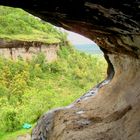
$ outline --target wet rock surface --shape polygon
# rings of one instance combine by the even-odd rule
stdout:
[[[60,0],[61,1],[53,0],[31,0],[27,3],[23,0],[1,0],[0,4],[23,8],[33,14],[38,16],[43,19],[52,23],[83,35],[95,41],[101,48],[105,54],[105,56],[109,65],[108,72],[108,77],[106,81],[104,81],[92,89],[86,94],[75,102],[69,106],[61,109],[55,110],[46,114],[41,117],[32,133],[32,139],[35,140],[139,140],[140,136],[140,64],[140,0],[120,0],[116,1],[108,0]],[[110,67],[111,64],[113,68]]]

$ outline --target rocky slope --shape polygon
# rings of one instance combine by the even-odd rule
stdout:
[[[54,110],[49,112],[41,117],[33,131],[32,135],[32,139],[37,140],[109,140],[138,140],[140,136],[140,71],[139,73],[140,65],[140,0],[120,0],[116,1],[108,0],[67,0],[63,0],[59,1],[55,0],[35,0],[37,1],[31,0],[28,4],[23,0],[20,1],[16,0],[11,1],[9,0],[1,0],[0,4],[8,5],[23,8],[47,21],[65,28],[79,33],[88,37],[96,42],[100,46],[104,53],[109,64],[108,73],[108,79],[98,85],[89,92],[74,103],[67,107]]]

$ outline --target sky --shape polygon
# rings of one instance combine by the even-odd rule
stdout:
[[[96,44],[94,42],[87,38],[83,36],[76,33],[70,32],[71,31],[66,31],[68,34],[68,41],[69,39],[71,43],[72,42],[74,44]]]
[[[89,44],[98,45],[96,43],[85,37],[79,34],[66,30],[63,28],[55,26],[56,28],[60,30],[68,33],[68,40],[73,44]],[[40,18],[36,17],[34,18],[38,18],[40,21]]]
[[[58,28],[62,31],[69,33],[68,34],[68,40],[73,44],[91,44],[95,45],[95,42],[94,42],[87,38],[79,34],[69,31],[59,27],[56,28]]]

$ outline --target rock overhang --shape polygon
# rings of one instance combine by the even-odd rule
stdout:
[[[139,57],[140,53],[140,24],[140,0],[127,0],[129,1],[123,0],[116,1],[108,0],[70,0],[63,0],[59,1],[55,0],[32,0],[28,3],[23,0],[19,1],[15,0],[11,1],[7,0],[0,0],[0,4],[13,6],[14,7],[20,7],[33,14],[45,20],[54,24],[65,28],[66,29],[76,32],[85,36],[95,41],[98,45],[106,50],[106,52],[113,53],[121,53],[129,55],[136,57]]]
[[[111,139],[116,140],[124,139],[131,140],[138,140],[140,136],[139,129],[140,119],[140,90],[139,86],[140,78],[140,71],[139,73],[140,65],[140,0],[120,0],[116,1],[108,0],[49,0],[30,0],[30,2],[26,2],[23,0],[0,0],[0,4],[23,8],[27,11],[41,18],[54,24],[79,33],[95,41],[102,49],[109,64],[108,74],[111,78],[109,82],[103,86],[100,86],[95,96],[91,96],[85,100],[81,100],[68,107],[54,110],[42,116],[34,130],[32,139],[37,140],[41,139],[54,140],[73,140],[71,139],[80,140],[85,140],[102,139],[107,140]],[[84,112],[79,115],[78,111]],[[113,70],[115,73],[111,74]]]

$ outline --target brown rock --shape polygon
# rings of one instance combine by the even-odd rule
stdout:
[[[59,49],[60,44],[58,43],[49,44],[41,42],[35,41],[26,41],[16,40],[12,40],[8,41],[3,39],[0,39],[0,56],[2,56],[6,58],[10,58],[14,60],[20,59],[19,58],[19,57],[23,59],[28,60],[32,59],[33,57],[39,55],[37,54],[41,53],[45,54],[45,58],[47,61],[48,62],[52,62],[56,60],[57,60],[57,53]]]
[[[19,135],[17,138],[17,140],[31,140],[31,135],[30,134],[26,134],[24,135]]]

